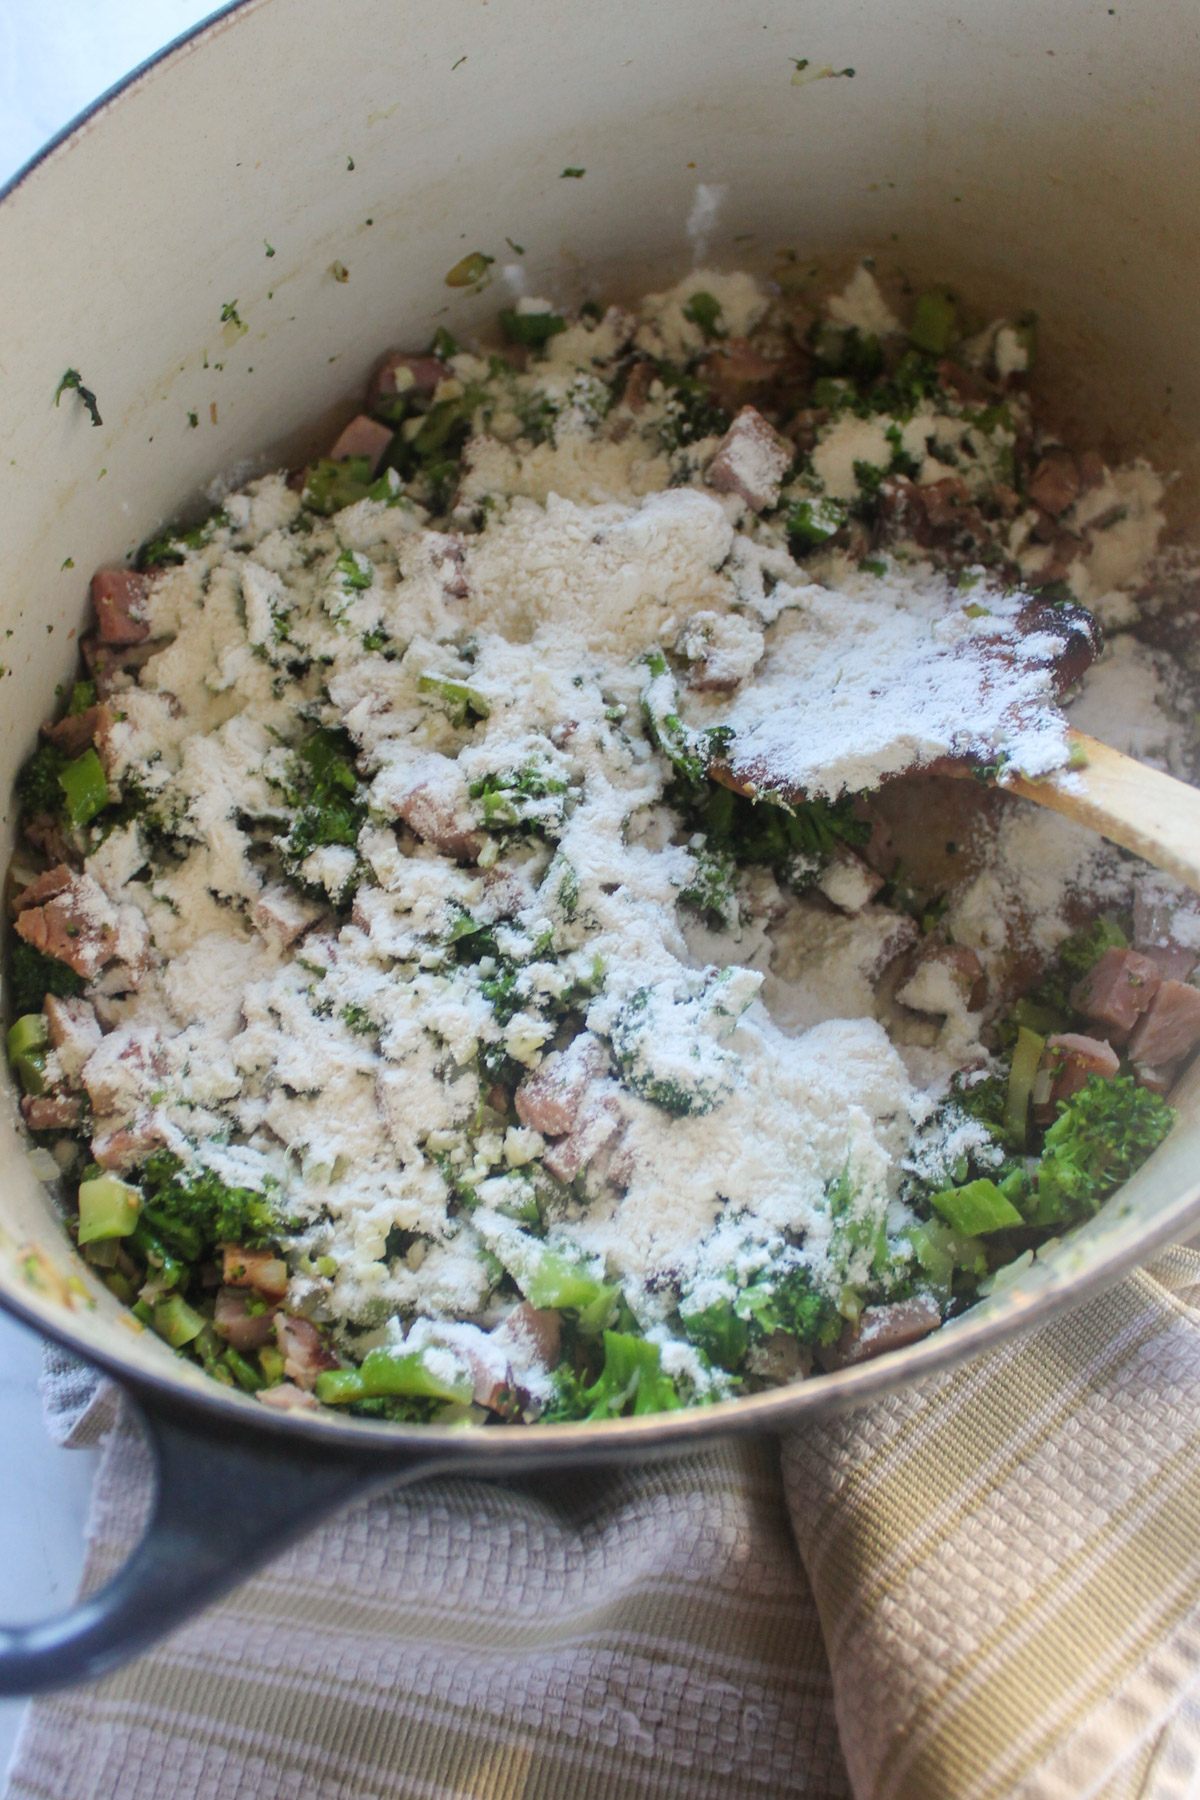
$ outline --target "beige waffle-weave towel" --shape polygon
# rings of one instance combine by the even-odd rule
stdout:
[[[36,1702],[15,1759],[8,1800],[535,1800],[857,1795],[858,1800],[1177,1800],[1200,1795],[1200,1255],[1174,1250],[1117,1289],[1019,1344],[850,1416],[791,1435],[778,1456],[767,1443],[719,1445],[687,1462],[502,1486],[445,1481],[365,1502],[328,1524],[150,1656],[90,1687]],[[86,1580],[94,1586],[119,1560],[146,1505],[147,1467],[138,1440],[123,1423],[109,1436],[97,1488]],[[98,1429],[109,1401],[51,1383],[61,1420],[83,1436]]]

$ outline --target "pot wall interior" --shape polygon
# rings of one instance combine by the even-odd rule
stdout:
[[[0,206],[0,479],[3,489],[0,793],[6,794],[57,683],[70,679],[90,568],[128,555],[153,527],[199,500],[214,475],[267,467],[323,440],[352,409],[374,357],[391,343],[424,344],[438,323],[468,334],[486,324],[507,292],[504,271],[561,304],[634,292],[679,276],[698,258],[788,275],[873,249],[884,272],[953,280],[983,305],[1037,307],[1062,410],[1186,465],[1200,415],[1200,143],[1193,126],[1200,29],[1191,8],[1161,7],[1148,34],[1131,14],[1086,0],[933,0],[896,9],[876,0],[766,0],[753,11],[707,0],[669,8],[619,0],[588,8],[555,0],[365,0],[334,10],[323,0],[251,0],[142,75],[31,171]],[[13,1097],[3,1093],[14,1148],[1,1213],[11,1246],[33,1243],[70,1280],[84,1280],[23,1157]],[[1184,1204],[1199,1126],[1137,1182],[1134,1230]],[[77,1301],[71,1327],[115,1356],[131,1354],[131,1336],[103,1292],[94,1313]],[[17,1261],[0,1262],[0,1282],[60,1316],[64,1290],[36,1264],[32,1288]],[[492,285],[479,294],[446,286],[444,273],[475,249],[495,258]],[[69,366],[97,393],[103,426],[55,387]],[[794,85],[795,61],[842,72]]]

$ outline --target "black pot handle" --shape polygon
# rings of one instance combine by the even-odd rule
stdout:
[[[333,1510],[379,1486],[408,1482],[429,1471],[429,1463],[419,1458],[372,1463],[289,1441],[269,1431],[231,1430],[223,1419],[196,1411],[167,1410],[155,1396],[144,1391],[136,1398],[157,1465],[157,1490],[147,1534],[107,1587],[47,1621],[0,1628],[0,1696],[24,1696],[102,1675],[150,1646],[199,1609],[223,1594]]]

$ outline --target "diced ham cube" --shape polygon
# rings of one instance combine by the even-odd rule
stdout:
[[[1068,450],[1056,447],[1048,450],[1029,479],[1028,494],[1033,503],[1055,517],[1068,509],[1078,497],[1081,487],[1080,471],[1074,457]]]
[[[560,1352],[562,1320],[560,1312],[555,1309],[538,1309],[523,1301],[513,1308],[498,1329],[497,1335],[522,1341],[531,1348],[539,1363],[548,1370],[557,1364]]]
[[[17,894],[13,903],[14,913],[18,914],[31,907],[38,907],[68,889],[76,879],[76,873],[69,865],[62,863],[38,876]]]
[[[144,1115],[129,1124],[114,1124],[108,1120],[97,1121],[97,1130],[91,1141],[92,1158],[101,1168],[119,1173],[126,1173],[142,1164],[149,1155],[166,1144],[166,1133],[160,1121],[153,1115]]]
[[[367,401],[369,409],[374,409],[381,398],[387,399],[410,392],[431,396],[448,371],[441,359],[433,355],[393,351],[385,356],[372,377],[368,388]]]
[[[417,759],[408,771],[403,784],[388,791],[388,800],[397,815],[404,820],[417,835],[445,854],[461,862],[473,862],[483,847],[483,835],[476,829],[463,779],[455,763],[438,753],[431,753]]]
[[[62,998],[46,995],[44,1006],[51,1046],[56,1051],[65,1079],[73,1085],[78,1083],[85,1065],[100,1044],[102,1035],[93,1005],[80,998]]]
[[[608,1147],[622,1127],[622,1117],[614,1102],[606,1097],[585,1100],[576,1122],[567,1136],[552,1144],[545,1151],[542,1160],[545,1167],[562,1182],[569,1184],[600,1152]]]
[[[884,884],[886,878],[875,870],[860,856],[846,845],[839,845],[817,879],[817,886],[830,902],[844,912],[852,915],[862,911]]]
[[[583,1032],[563,1051],[550,1054],[535,1072],[525,1078],[515,1091],[514,1104],[520,1122],[548,1137],[561,1137],[572,1131],[577,1121],[585,1094],[592,1084],[608,1072],[609,1052],[603,1041],[590,1032]]]
[[[1139,1021],[1130,1039],[1128,1053],[1137,1068],[1160,1069],[1175,1064],[1190,1053],[1200,1041],[1200,990],[1178,980],[1166,979],[1161,982],[1149,1007]]]
[[[320,915],[319,907],[279,885],[263,889],[253,906],[251,917],[253,925],[267,942],[282,950],[287,948],[308,930]]]
[[[316,1410],[320,1405],[313,1394],[290,1383],[284,1382],[268,1388],[258,1390],[255,1396],[258,1401],[277,1410]]]
[[[97,741],[98,735],[111,728],[111,712],[105,703],[99,703],[77,714],[68,715],[56,722],[46,723],[41,727],[42,735],[72,760]]]
[[[24,1096],[20,1103],[22,1115],[31,1130],[37,1132],[71,1128],[79,1124],[82,1116],[83,1104],[82,1096],[77,1094],[49,1094],[41,1096]]]
[[[947,1015],[962,1004],[970,1011],[980,1010],[986,998],[986,979],[981,961],[975,951],[968,946],[939,943],[934,941],[919,947],[914,972],[896,994],[900,1002],[916,1011],[932,1015]]]
[[[234,1245],[223,1245],[223,1279],[230,1288],[253,1287],[262,1293],[275,1298],[281,1298],[286,1294],[288,1285],[288,1271],[286,1263],[271,1250],[249,1249]]]
[[[461,599],[467,597],[470,590],[465,570],[465,545],[461,534],[427,531],[422,534],[422,540],[429,553],[432,564],[440,580],[445,594],[450,598]]]
[[[738,414],[719,445],[706,471],[706,483],[718,491],[738,494],[755,512],[777,504],[780,489],[795,456],[794,446],[771,426],[754,407],[745,406]]]
[[[315,1326],[309,1320],[277,1312],[275,1316],[275,1332],[279,1348],[284,1357],[284,1374],[300,1388],[312,1389],[319,1373],[339,1366],[337,1357],[326,1346]]]
[[[730,337],[710,354],[701,371],[702,376],[709,386],[717,404],[730,414],[761,395],[764,388],[777,381],[785,369],[780,357],[768,358],[757,344],[744,337]]]
[[[1056,1114],[1057,1105],[1083,1089],[1094,1075],[1110,1081],[1116,1076],[1120,1065],[1119,1055],[1106,1040],[1073,1033],[1051,1035],[1047,1040],[1040,1069],[1052,1077],[1047,1100],[1034,1101],[1034,1115],[1041,1123],[1052,1121]]]
[[[763,654],[765,643],[762,632],[739,614],[721,614],[705,610],[692,615],[679,635],[676,649],[690,664],[687,680],[690,687],[702,692],[732,692],[750,675]]]
[[[848,1324],[837,1342],[821,1350],[820,1357],[824,1368],[829,1371],[862,1362],[920,1340],[936,1329],[941,1323],[940,1311],[933,1300],[919,1296],[908,1300],[864,1308],[857,1329]]]
[[[1070,1004],[1088,1018],[1112,1029],[1114,1042],[1123,1042],[1153,1000],[1162,979],[1161,971],[1151,959],[1136,951],[1111,946],[1071,990]]]
[[[253,1351],[272,1341],[275,1335],[275,1313],[271,1310],[251,1311],[249,1296],[230,1287],[221,1287],[216,1297],[213,1324],[217,1334],[239,1352]]]
[[[150,1027],[125,1026],[102,1039],[82,1070],[82,1079],[97,1118],[121,1115],[129,1119],[160,1084],[169,1067],[165,1044],[157,1031]]]
[[[121,646],[103,642],[96,634],[90,633],[81,639],[80,645],[89,674],[95,681],[99,698],[105,699],[132,686],[137,671],[164,648],[166,639],[149,639]]]
[[[809,1347],[800,1344],[791,1333],[779,1329],[750,1347],[746,1359],[747,1372],[775,1385],[783,1385],[806,1379],[812,1371],[812,1353]]]
[[[929,526],[936,532],[942,533],[955,530],[961,525],[963,513],[970,508],[970,491],[961,476],[949,475],[936,482],[921,484],[919,492]]]
[[[149,577],[122,566],[105,566],[96,571],[91,580],[91,595],[96,614],[98,634],[102,643],[117,646],[139,644],[149,637],[151,627],[147,617],[145,604],[149,586]]]
[[[118,914],[97,882],[89,875],[72,875],[69,883],[63,884],[45,904],[28,904],[29,888],[22,897],[16,923],[17,934],[35,949],[65,963],[86,980],[92,980],[118,952]],[[49,872],[57,878],[62,871]]]
[[[337,438],[328,453],[330,459],[336,461],[352,456],[365,456],[369,458],[371,473],[375,473],[392,439],[393,429],[364,414],[359,414],[347,424]]]

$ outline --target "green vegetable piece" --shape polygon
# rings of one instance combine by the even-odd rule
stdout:
[[[19,1057],[49,1049],[49,1036],[48,1023],[44,1012],[29,1012],[18,1018],[10,1028],[7,1035],[7,1049],[10,1062],[15,1063]]]
[[[1046,1132],[1042,1155],[1036,1171],[1036,1192],[1029,1214],[1032,1222],[1045,1227],[1066,1225],[1093,1214],[1114,1189],[1128,1179],[1170,1132],[1176,1113],[1161,1097],[1138,1085],[1131,1075],[1118,1075],[1110,1081],[1098,1076],[1091,1077],[1084,1088],[1059,1104],[1058,1116]]]
[[[357,591],[364,591],[372,585],[374,571],[368,559],[360,554],[347,549],[340,554],[335,564],[335,570],[341,577],[346,588]]]
[[[701,1310],[688,1312],[681,1310],[682,1323],[688,1338],[700,1348],[712,1362],[735,1373],[742,1366],[749,1341],[748,1325],[737,1314],[732,1300],[720,1300]]]
[[[560,1253],[552,1250],[545,1250],[538,1259],[536,1267],[530,1275],[516,1277],[526,1298],[536,1309],[588,1309],[602,1303],[611,1304],[617,1291],[570,1261]]]
[[[512,311],[503,311],[500,315],[500,325],[510,342],[534,348],[545,343],[552,337],[566,331],[568,320],[551,312],[520,313]]]
[[[317,1377],[314,1389],[317,1398],[321,1403],[329,1405],[343,1404],[367,1398],[368,1391],[360,1371],[356,1369],[327,1370]]]
[[[957,328],[957,302],[946,288],[934,288],[917,296],[908,337],[917,348],[933,355],[944,355],[955,336]]]
[[[262,1247],[278,1235],[281,1223],[271,1192],[252,1188],[229,1186],[210,1168],[185,1169],[178,1158],[166,1150],[155,1151],[143,1167],[141,1180],[146,1202],[145,1217],[138,1231],[149,1233],[149,1249],[160,1255],[164,1253],[163,1238],[179,1246],[188,1260],[200,1260],[191,1254],[194,1244],[201,1243],[205,1254],[218,1244],[230,1243],[248,1247]],[[153,1229],[145,1222],[153,1217]]]
[[[1023,997],[1014,1004],[1006,1022],[1019,1030],[1023,1027],[1043,1037],[1067,1030],[1069,1021],[1065,1013],[1052,1007],[1043,1005],[1028,997]]]
[[[174,1349],[181,1349],[200,1336],[207,1322],[202,1315],[195,1311],[179,1294],[173,1294],[154,1306],[152,1320],[154,1331]]]
[[[284,1355],[276,1346],[268,1344],[259,1349],[258,1358],[268,1386],[278,1385],[284,1379]]]
[[[818,547],[826,543],[844,527],[848,518],[847,508],[837,501],[826,497],[797,501],[787,513],[787,528],[790,535],[810,547]]]
[[[13,1069],[26,1094],[35,1097],[45,1094],[48,1086],[45,1073],[46,1057],[45,1052],[31,1051],[13,1059]]]
[[[102,423],[95,394],[85,386],[78,371],[69,367],[64,373],[55,391],[54,402],[57,409],[64,391],[75,391],[89,413],[93,427],[100,427]]]
[[[917,1264],[936,1290],[949,1294],[956,1271],[964,1271],[978,1279],[987,1274],[987,1255],[984,1247],[977,1238],[964,1236],[939,1219],[931,1219],[916,1226],[907,1233]]]
[[[581,1395],[589,1409],[586,1416],[591,1420],[618,1417],[628,1409],[635,1415],[677,1409],[680,1403],[673,1381],[661,1371],[660,1347],[642,1338],[606,1330],[604,1334],[605,1363],[600,1378]]]
[[[978,1236],[1025,1223],[1021,1215],[991,1179],[981,1178],[962,1186],[945,1190],[932,1196],[931,1203],[943,1216],[954,1230],[968,1237]]]
[[[97,814],[111,803],[112,798],[100,760],[94,748],[90,748],[77,758],[67,763],[59,772],[58,779],[66,799],[67,812],[72,826],[81,827],[89,823]]]
[[[364,455],[353,455],[336,461],[324,459],[309,466],[301,499],[306,508],[328,517],[368,496],[372,486],[371,458]]]
[[[83,680],[74,682],[66,716],[80,716],[98,702],[97,687],[94,680]]]
[[[10,956],[10,980],[9,997],[16,1013],[29,1013],[39,1010],[47,994],[58,997],[73,997],[81,993],[84,985],[82,977],[65,963],[43,954],[21,940],[12,945]]]
[[[453,288],[470,287],[483,280],[487,275],[488,269],[495,259],[481,252],[477,251],[468,254],[458,261],[446,274],[444,278],[445,285]]]
[[[159,1285],[176,1289],[186,1282],[189,1272],[187,1265],[172,1255],[144,1219],[140,1217],[129,1237],[129,1248],[143,1258]]]
[[[58,815],[63,805],[63,792],[58,778],[66,759],[53,743],[43,742],[22,766],[16,784],[22,820],[45,814]]]
[[[429,696],[439,704],[453,725],[460,726],[466,724],[469,718],[486,719],[491,711],[491,702],[476,689],[465,683],[429,674],[423,674],[418,677],[418,692]]]
[[[82,1245],[103,1240],[123,1238],[131,1235],[137,1226],[141,1210],[142,1196],[139,1188],[110,1174],[106,1174],[81,1182],[78,1192],[79,1215],[78,1242]]]
[[[697,290],[683,308],[683,316],[698,327],[707,339],[721,339],[729,334],[719,323],[722,313],[721,303],[709,291]]]
[[[251,1362],[232,1347],[226,1349],[222,1360],[234,1378],[237,1385],[247,1392],[254,1393],[262,1390],[267,1384],[265,1377]]]
[[[459,354],[460,346],[449,331],[444,327],[438,327],[434,335],[432,347],[432,353],[445,361]]]
[[[1008,1082],[1003,1123],[1004,1139],[1012,1150],[1023,1152],[1027,1146],[1030,1101],[1045,1046],[1045,1037],[1022,1025],[1019,1029]]]
[[[364,1394],[367,1398],[391,1395],[424,1396],[467,1404],[472,1398],[473,1380],[467,1371],[448,1376],[431,1367],[423,1350],[404,1354],[382,1347],[369,1352],[362,1365],[361,1372]]]

